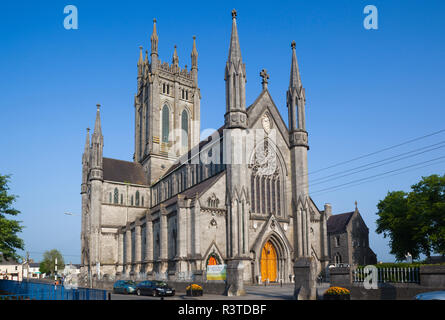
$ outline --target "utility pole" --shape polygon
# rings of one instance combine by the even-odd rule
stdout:
[[[55,259],[55,281],[57,281],[57,256]]]

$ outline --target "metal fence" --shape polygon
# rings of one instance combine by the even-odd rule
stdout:
[[[24,281],[0,280],[0,291],[4,292],[4,297],[9,296],[19,296],[23,299],[38,300],[107,300],[107,294],[106,290],[102,290],[85,288],[68,289],[61,285],[48,284],[42,283],[36,283]],[[0,297],[2,297],[1,292]]]
[[[377,278],[379,283],[420,283],[419,268],[417,267],[407,267],[405,268],[401,267],[399,268],[377,268]],[[363,282],[367,275],[365,272],[364,268],[358,268],[353,271],[353,282]]]

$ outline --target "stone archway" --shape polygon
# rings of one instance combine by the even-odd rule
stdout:
[[[275,232],[273,232],[264,238],[262,242],[258,243],[254,254],[256,257],[256,262],[254,267],[254,271],[259,283],[269,280],[269,282],[289,282],[290,280],[289,275],[291,274],[290,255],[289,249],[286,242]]]

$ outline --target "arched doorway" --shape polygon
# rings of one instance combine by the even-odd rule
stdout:
[[[218,263],[215,257],[214,256],[210,256],[209,260],[208,258],[208,264],[206,265],[217,265]]]
[[[266,281],[273,282],[277,281],[277,253],[275,248],[273,244],[269,241],[267,241],[264,246],[262,250],[261,257],[261,275],[262,281]]]

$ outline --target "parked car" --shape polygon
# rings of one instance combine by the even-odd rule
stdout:
[[[415,296],[415,300],[445,300],[445,291],[434,291],[432,292],[426,292],[419,294]]]
[[[113,293],[119,293],[130,294],[134,294],[136,290],[136,284],[134,281],[128,280],[119,280],[115,282],[113,286]]]
[[[168,286],[166,282],[160,281],[143,281],[139,283],[138,283],[136,287],[136,294],[139,295],[165,296],[174,296],[175,294],[175,289]]]

